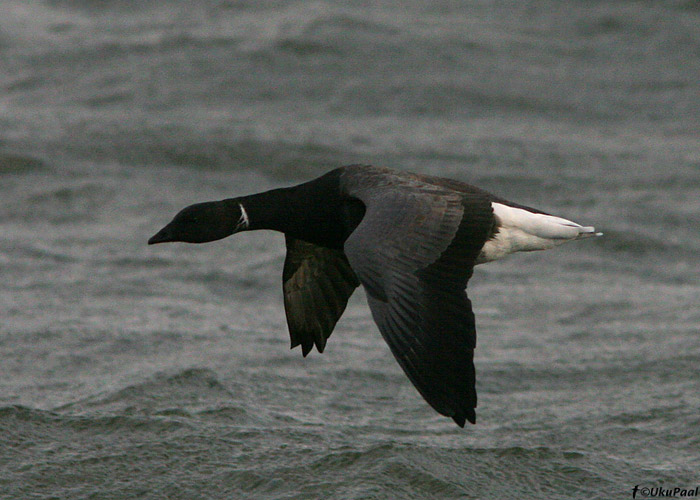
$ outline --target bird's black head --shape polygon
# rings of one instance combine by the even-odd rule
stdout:
[[[167,242],[205,243],[221,239],[247,228],[247,217],[241,204],[229,199],[224,201],[200,203],[186,207],[177,214],[173,220],[148,240],[148,245]]]

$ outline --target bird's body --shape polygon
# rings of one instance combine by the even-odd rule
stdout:
[[[285,233],[287,252],[283,273],[285,308],[293,347],[300,345],[305,356],[315,344],[320,353],[356,287],[362,284],[375,322],[407,376],[433,408],[463,426],[466,420],[475,423],[476,394],[473,355],[476,339],[474,316],[465,288],[476,264],[496,260],[514,252],[546,249],[568,241],[598,234],[595,230],[497,197],[478,188],[457,181],[361,165],[339,168],[304,184],[243,197],[198,204],[183,209],[174,220],[149,240],[149,244],[173,241],[199,243],[217,240],[243,230],[270,229]]]

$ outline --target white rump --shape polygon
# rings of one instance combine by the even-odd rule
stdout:
[[[582,226],[569,220],[558,217],[529,211],[494,202],[492,206],[497,221],[498,231],[494,238],[486,242],[476,262],[478,264],[496,260],[518,251],[531,251],[548,249],[572,240],[601,235],[592,226]]]

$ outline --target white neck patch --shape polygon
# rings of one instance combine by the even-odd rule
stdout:
[[[241,212],[241,216],[237,224],[236,229],[239,230],[243,230],[248,228],[249,226],[249,218],[247,213],[244,207],[240,202],[239,205]]]

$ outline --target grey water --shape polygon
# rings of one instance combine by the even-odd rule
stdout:
[[[387,499],[589,499],[632,498],[633,487],[696,488],[700,483],[700,9],[697,0],[621,0],[613,2],[567,0],[353,1],[5,0],[0,8],[0,499]],[[477,315],[477,424],[461,429],[429,408],[397,366],[372,321],[361,290],[356,293],[323,354],[290,351],[280,289],[285,240],[277,233],[253,232],[205,245],[146,245],[146,240],[183,206],[305,181],[339,165],[369,163],[463,180],[502,196],[600,229],[606,236],[478,267],[467,289]]]

